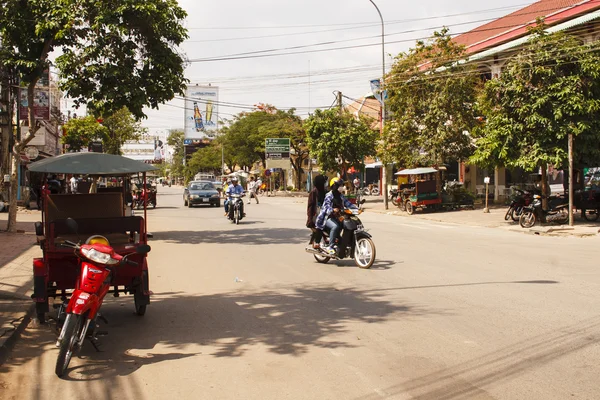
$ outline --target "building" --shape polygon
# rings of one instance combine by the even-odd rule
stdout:
[[[456,42],[465,46],[468,54],[468,62],[476,64],[484,80],[496,78],[500,76],[505,65],[521,49],[525,46],[529,38],[528,28],[534,26],[538,18],[544,18],[549,32],[555,32],[562,31],[579,36],[585,42],[591,42],[600,39],[600,2],[596,0],[542,0],[528,6],[489,23],[485,24],[455,38]],[[491,171],[463,164],[459,172],[459,178],[468,189],[482,195],[484,191],[484,180],[485,176],[490,176],[490,188],[496,200],[500,200],[509,194],[509,187],[514,184],[522,184],[531,179],[531,173],[537,171],[525,171],[517,169],[508,171],[500,166]]]

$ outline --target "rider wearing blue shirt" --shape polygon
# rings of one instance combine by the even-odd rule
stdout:
[[[343,180],[334,178],[331,183],[331,191],[326,195],[320,212],[316,220],[316,228],[319,232],[327,228],[330,232],[329,234],[330,242],[329,247],[322,249],[331,254],[335,254],[335,250],[334,245],[339,236],[342,229],[342,225],[338,219],[341,211],[345,208],[352,209],[356,209],[357,207],[346,199],[338,189],[344,185]],[[317,243],[320,242],[320,234],[315,240]]]
[[[231,200],[231,195],[243,195],[244,191],[243,187],[238,183],[238,178],[234,176],[231,179],[231,185],[229,185],[225,192],[225,196],[226,198],[224,202],[225,216],[227,216],[229,211],[229,204]],[[242,216],[244,212],[243,207],[243,200],[241,204],[241,208]]]

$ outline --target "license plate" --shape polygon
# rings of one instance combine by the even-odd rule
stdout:
[[[207,202],[210,200],[206,198],[203,198],[202,197],[201,202]]]

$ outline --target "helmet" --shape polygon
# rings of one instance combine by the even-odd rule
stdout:
[[[97,244],[102,245],[109,246],[109,242],[107,238],[103,236],[97,235],[95,235],[90,237],[86,240],[86,244],[90,245],[94,245]]]
[[[335,177],[330,180],[329,186],[332,187],[335,185],[336,185],[339,187],[343,186],[344,184],[344,183],[343,179],[339,178],[340,177]]]
[[[238,178],[235,176],[234,175],[231,179],[232,182],[238,182]]]

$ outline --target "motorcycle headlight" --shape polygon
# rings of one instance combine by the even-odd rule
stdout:
[[[84,256],[93,261],[102,264],[113,265],[118,263],[119,261],[113,258],[108,254],[100,252],[92,248],[87,249],[82,247],[81,251]]]

